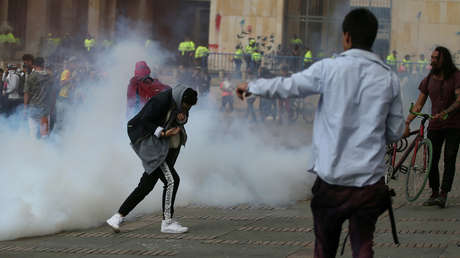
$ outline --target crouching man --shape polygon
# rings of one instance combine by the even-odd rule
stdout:
[[[179,177],[174,167],[181,146],[186,144],[187,136],[184,126],[188,119],[188,113],[191,107],[197,103],[197,92],[192,89],[179,85],[171,89],[166,90],[154,96],[149,100],[138,114],[128,122],[128,134],[133,148],[135,152],[141,160],[145,171],[142,176],[138,185],[123,203],[116,214],[107,220],[107,224],[112,227],[115,232],[119,232],[120,226],[124,219],[136,206],[144,197],[150,193],[159,179],[163,182],[164,186],[162,198],[162,202],[163,218],[161,226],[161,232],[166,233],[184,233],[189,230],[172,219],[174,212],[174,203],[179,184]]]

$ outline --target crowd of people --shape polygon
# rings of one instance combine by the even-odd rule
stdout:
[[[0,69],[1,80],[0,115],[10,118],[18,122],[27,121],[29,128],[30,134],[37,138],[48,137],[52,129],[58,130],[63,127],[65,115],[69,106],[77,102],[82,101],[86,92],[85,88],[93,85],[97,85],[97,81],[104,76],[104,73],[95,69],[87,60],[77,58],[76,56],[69,57],[61,62],[46,63],[45,57],[35,57],[29,53],[22,56],[22,65],[11,63],[7,64],[6,69]]]

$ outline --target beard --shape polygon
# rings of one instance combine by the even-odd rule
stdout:
[[[434,67],[432,66],[431,72],[436,75],[439,75],[441,72],[441,68],[439,67]]]

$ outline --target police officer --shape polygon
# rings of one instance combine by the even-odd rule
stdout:
[[[195,45],[193,41],[189,38],[191,37],[186,36],[184,40],[179,45],[178,49],[179,51],[181,64],[185,66],[190,66],[192,62],[192,60],[194,53],[195,49]]]
[[[209,51],[207,47],[202,44],[196,48],[195,55],[195,61],[197,65],[204,69],[207,69],[208,63],[208,59]]]

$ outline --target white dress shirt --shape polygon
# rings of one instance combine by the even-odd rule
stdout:
[[[316,94],[320,95],[319,103],[316,111],[313,132],[313,158],[312,171],[329,184],[360,187],[376,183],[385,173],[384,157],[385,153],[385,145],[399,140],[403,133],[404,121],[399,81],[396,75],[378,56],[371,52],[357,49],[352,49],[342,53],[335,58],[330,58],[314,63],[310,68],[286,78],[260,79],[249,83],[249,92],[260,96],[285,98],[294,97],[303,97]]]

